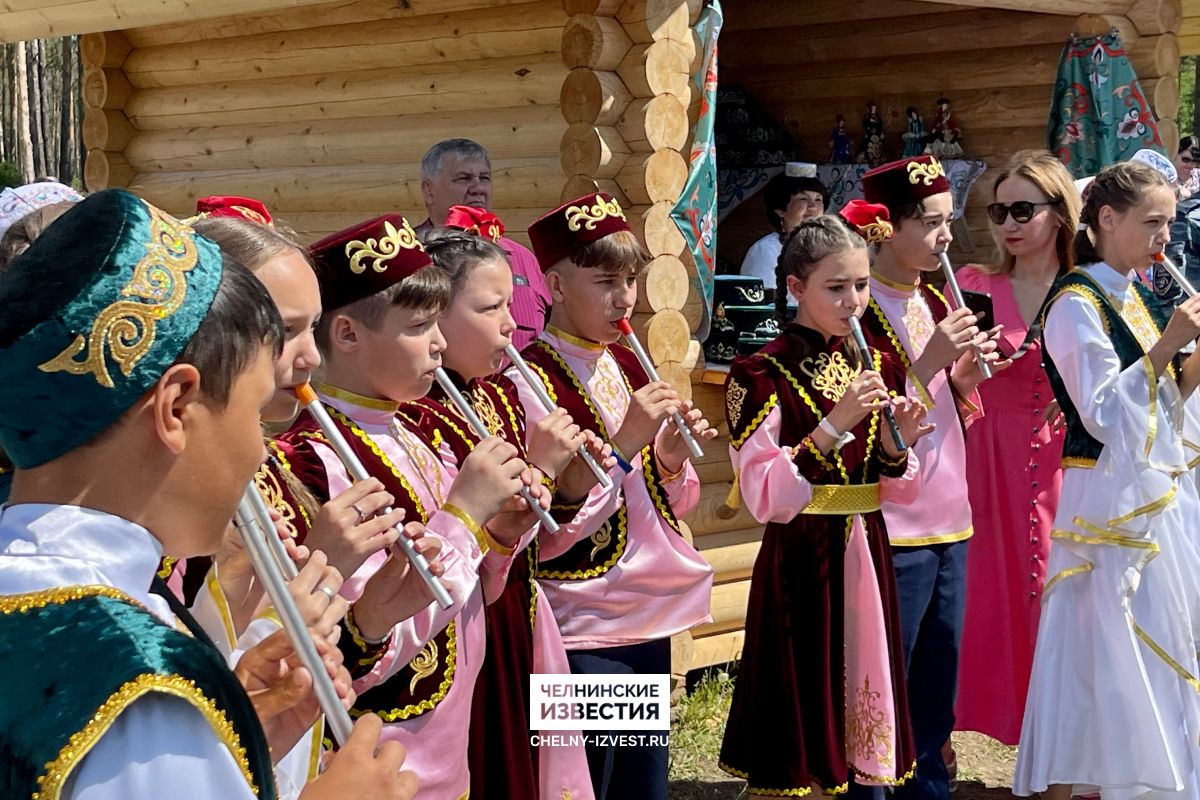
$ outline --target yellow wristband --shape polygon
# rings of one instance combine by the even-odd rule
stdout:
[[[504,556],[510,556],[515,552],[515,548],[511,547],[506,547],[497,541],[485,525],[482,529],[485,540],[487,544],[491,549]]]
[[[459,507],[451,503],[447,503],[442,505],[440,510],[449,514],[463,523],[474,536],[482,552],[486,553],[489,548],[488,539],[480,525],[469,514]]]

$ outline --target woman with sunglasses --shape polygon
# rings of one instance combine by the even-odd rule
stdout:
[[[996,324],[1003,325],[999,347],[1013,365],[979,387],[986,414],[967,431],[967,471],[975,534],[968,556],[967,595],[956,714],[958,729],[979,731],[1012,746],[1018,742],[1036,639],[1041,597],[1061,477],[1060,460],[1063,439],[1058,410],[1042,364],[1039,315],[1052,283],[1074,266],[1071,243],[1076,231],[1081,203],[1066,168],[1047,151],[1031,150],[1017,152],[994,180],[994,202],[987,209],[999,254],[997,265],[965,267],[957,273],[961,288],[991,295]]]

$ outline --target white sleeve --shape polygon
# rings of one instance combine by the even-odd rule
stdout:
[[[754,243],[747,252],[741,266],[740,273],[745,276],[752,276],[762,278],[765,288],[776,288],[776,271],[778,261],[768,244],[769,240],[765,238]]]
[[[152,693],[137,700],[121,713],[68,779],[62,796],[71,800],[194,800],[254,800],[255,796],[233,757],[198,710],[180,698]]]

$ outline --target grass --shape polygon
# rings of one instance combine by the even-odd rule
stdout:
[[[730,777],[716,766],[733,693],[735,664],[722,668],[710,668],[689,681],[690,689],[673,708],[670,747],[670,797],[674,800],[736,800],[744,795],[744,781]],[[1017,750],[977,733],[954,733],[953,739],[958,761],[959,789],[953,800],[1008,800],[1012,797],[1009,791]]]

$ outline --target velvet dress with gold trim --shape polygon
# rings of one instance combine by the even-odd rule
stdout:
[[[734,361],[726,387],[726,410],[731,438],[731,454],[745,504],[766,529],[754,569],[748,606],[745,647],[721,754],[721,768],[749,781],[749,792],[774,796],[806,796],[815,784],[829,791],[843,789],[852,775],[860,784],[894,785],[906,779],[915,757],[908,716],[905,676],[891,551],[880,508],[882,496],[900,503],[916,495],[920,467],[911,452],[894,461],[882,450],[881,437],[889,435],[876,411],[852,429],[854,439],[837,451],[820,454],[809,435],[836,404],[859,369],[839,338],[827,341],[816,331],[794,324],[756,355]],[[892,392],[903,392],[904,380],[897,364],[876,352],[876,365]]]
[[[479,800],[488,797],[538,797],[537,749],[529,745],[530,726],[528,697],[529,677],[533,671],[536,588],[531,579],[537,551],[536,536],[527,536],[530,545],[516,555],[501,594],[485,606],[487,653],[476,685],[472,706],[469,757],[471,773],[471,796]],[[456,469],[481,440],[437,383],[421,401],[402,407],[401,413],[428,439],[449,449]],[[465,383],[456,374],[450,373],[491,433],[513,444],[524,458],[525,429],[524,414],[511,382],[502,377]]]

